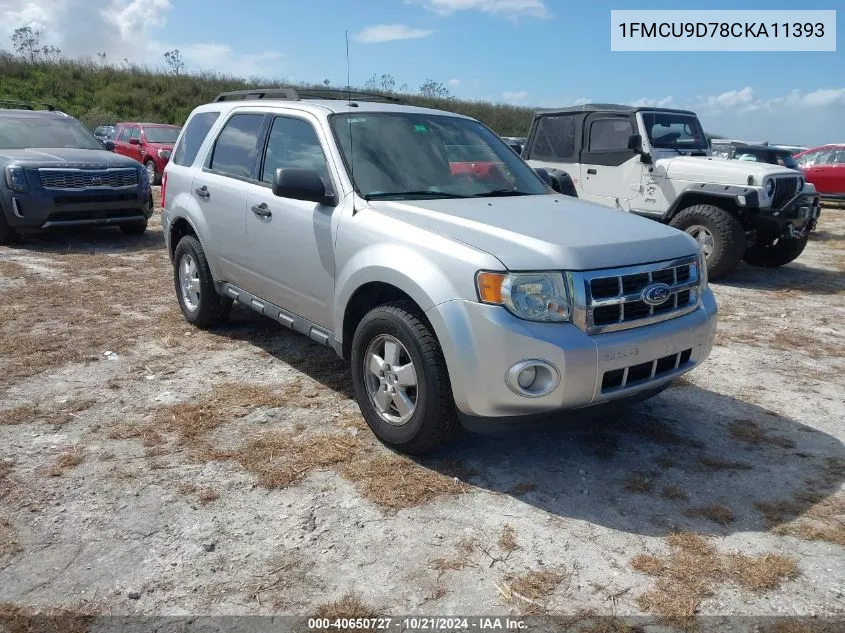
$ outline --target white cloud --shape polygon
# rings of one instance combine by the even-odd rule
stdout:
[[[423,6],[429,10],[442,15],[451,15],[460,11],[472,10],[513,19],[524,17],[546,18],[550,15],[548,8],[543,0],[411,0]]]
[[[587,104],[592,102],[592,99],[590,98],[581,97],[576,99],[572,102],[572,105],[578,106]]]
[[[452,87],[456,87],[460,85],[462,80],[455,78],[448,80],[448,85]]]
[[[630,105],[637,107],[672,107],[675,99],[671,96],[670,96],[659,99],[642,98],[630,103]]]
[[[380,24],[366,27],[354,36],[355,41],[366,43],[380,43],[400,40],[417,39],[427,37],[433,33],[433,30],[418,29],[400,24]]]
[[[166,24],[172,8],[172,0],[0,0],[0,48],[10,48],[10,37],[15,28],[29,26],[40,31],[42,45],[53,45],[61,49],[64,56],[74,58],[89,57],[95,59],[104,52],[108,63],[119,64],[125,59],[133,63],[160,68],[164,67],[163,52],[179,47],[187,70],[213,70],[225,74],[280,77],[278,66],[284,55],[277,51],[269,50],[254,53],[239,53],[226,44],[199,41],[171,43],[158,40],[154,37]]]
[[[502,100],[508,103],[519,103],[525,101],[528,95],[527,91],[506,91],[502,93]]]

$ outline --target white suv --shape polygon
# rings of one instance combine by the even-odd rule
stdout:
[[[307,99],[290,89],[224,94],[190,114],[164,175],[162,194],[164,234],[173,263],[177,297],[186,320],[204,328],[223,321],[235,300],[327,346],[350,361],[356,398],[371,429],[384,442],[406,452],[426,452],[451,436],[459,424],[481,431],[556,412],[633,401],[654,395],[703,361],[711,350],[716,324],[716,308],[695,240],[678,230],[557,194],[490,129],[473,119],[447,112],[369,101],[361,93],[340,99]]]

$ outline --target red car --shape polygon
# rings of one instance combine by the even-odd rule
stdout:
[[[160,184],[161,176],[169,160],[174,145],[181,129],[180,127],[166,124],[124,122],[116,124],[115,134],[113,138],[115,152],[137,160],[146,166],[152,184]]]
[[[823,146],[798,153],[794,158],[805,175],[808,182],[813,183],[821,198],[845,201],[845,144],[836,144]]]

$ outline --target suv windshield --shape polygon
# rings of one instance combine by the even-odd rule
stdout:
[[[178,137],[181,128],[173,127],[145,127],[144,131],[147,142],[154,143],[175,143]]]
[[[477,121],[451,116],[410,113],[333,114],[331,125],[356,190],[363,197],[369,199],[390,199],[451,198],[547,194],[548,190],[538,175],[512,152],[497,135]],[[469,161],[484,162],[482,168],[467,170],[465,163]]]
[[[708,143],[699,121],[696,116],[672,112],[643,112],[642,116],[649,139],[650,145],[654,148],[685,150],[703,150],[708,149]]]
[[[781,152],[769,150],[760,150],[741,148],[737,148],[735,154],[735,158],[742,160],[761,162],[780,165],[793,169],[799,169],[798,164],[789,152]]]
[[[62,118],[51,116],[16,115],[12,116],[5,115],[0,117],[0,149],[57,148],[74,148],[96,150],[102,150],[103,146],[81,123],[71,118]]]

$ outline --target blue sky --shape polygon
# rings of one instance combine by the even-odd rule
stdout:
[[[336,84],[346,83],[344,31],[350,32],[351,74],[353,84],[361,85],[373,74],[389,73],[415,91],[427,77],[445,83],[456,97],[547,107],[589,101],[634,103],[649,102],[696,109],[710,131],[741,138],[810,144],[845,140],[845,51],[839,34],[836,52],[720,52],[658,53],[610,52],[610,9],[677,9],[678,2],[562,2],[558,0],[369,0],[365,2],[333,1],[252,0],[236,4],[217,0],[0,0],[0,24],[9,30],[24,22],[39,27],[50,41],[75,57],[107,52],[115,64],[124,58],[158,66],[163,50],[180,47],[190,68],[297,81],[321,81],[326,77]],[[744,9],[833,9],[840,2],[745,1]],[[735,3],[711,1],[684,8],[735,9]],[[105,24],[103,29],[90,28],[96,19]]]

